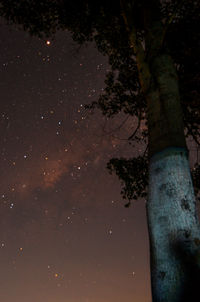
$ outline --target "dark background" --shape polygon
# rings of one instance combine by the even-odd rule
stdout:
[[[1,24],[0,32],[0,167],[0,301],[5,302],[120,302],[151,302],[150,285],[148,243],[144,200],[135,202],[127,209],[120,195],[120,183],[116,176],[111,176],[106,169],[106,162],[113,156],[131,156],[141,151],[139,145],[134,151],[125,139],[134,128],[134,121],[130,117],[119,131],[114,130],[123,122],[125,117],[121,114],[109,121],[97,111],[92,114],[84,109],[83,105],[96,99],[103,90],[105,74],[109,69],[107,58],[102,56],[91,43],[81,48],[71,40],[69,32],[60,32],[49,42],[36,38],[31,38],[27,33]]]
[[[134,201],[129,209],[124,207],[125,202],[120,195],[120,183],[116,176],[111,176],[106,169],[106,164],[110,158],[121,156],[130,157],[142,152],[144,146],[130,147],[126,139],[133,131],[136,125],[135,121],[120,114],[108,121],[99,111],[89,112],[84,109],[84,105],[93,101],[103,92],[105,74],[110,68],[106,59],[95,48],[92,43],[80,48],[71,38],[69,32],[60,32],[50,41],[31,37],[27,34],[1,22],[0,35],[0,214],[0,301],[5,302],[120,302],[151,302],[150,290],[149,251],[144,200]],[[195,147],[190,144],[191,163],[197,156]]]

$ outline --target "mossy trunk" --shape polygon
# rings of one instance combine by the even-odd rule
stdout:
[[[147,96],[148,110],[149,144],[149,190],[147,208],[148,223],[150,243],[151,268],[152,298],[152,302],[183,302],[196,301],[199,294],[198,286],[200,283],[200,229],[196,211],[195,199],[188,160],[188,152],[185,140],[177,77],[173,63],[169,55],[162,54],[153,59],[150,66],[152,77],[152,85]]]

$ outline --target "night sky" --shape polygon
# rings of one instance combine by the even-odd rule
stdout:
[[[129,209],[124,207],[125,202],[120,195],[120,182],[116,176],[111,176],[106,169],[106,164],[110,158],[120,156],[132,156],[143,149],[138,146],[134,151],[125,139],[134,128],[134,120],[128,118],[120,130],[116,130],[125,118],[121,113],[109,122],[98,110],[91,113],[84,109],[84,105],[97,99],[104,88],[105,73],[110,69],[106,57],[102,56],[91,43],[81,48],[71,39],[69,32],[58,32],[54,39],[46,40],[31,37],[26,33],[5,25],[0,26],[0,151],[0,268],[0,301],[7,302],[150,302],[149,252],[144,199],[134,202]]]

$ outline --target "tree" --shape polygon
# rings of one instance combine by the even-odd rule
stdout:
[[[150,245],[152,288],[153,302],[176,302],[193,301],[198,294],[198,284],[200,280],[200,230],[196,212],[194,187],[198,194],[199,186],[200,167],[197,162],[193,171],[193,183],[191,176],[188,160],[188,150],[186,144],[186,137],[191,136],[199,145],[199,128],[200,114],[198,110],[200,61],[198,56],[200,49],[200,34],[198,30],[200,11],[200,1],[182,0],[152,0],[90,1],[44,0],[39,2],[35,0],[0,0],[0,14],[10,22],[20,25],[31,34],[41,36],[48,36],[54,34],[58,29],[69,30],[76,41],[81,44],[88,41],[94,40],[100,52],[108,56],[112,70],[106,77],[106,89],[97,102],[90,105],[91,108],[99,107],[106,116],[111,117],[121,111],[138,119],[138,125],[134,132],[129,138],[130,142],[143,141],[147,144],[146,152],[137,158],[129,159],[112,159],[107,166],[111,171],[115,171],[124,184],[123,195],[130,200],[145,196],[148,183],[148,194],[147,211]],[[143,121],[147,127],[140,132],[138,130]]]

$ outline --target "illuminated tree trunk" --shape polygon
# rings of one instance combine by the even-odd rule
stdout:
[[[143,1],[146,32],[145,41],[145,49],[137,37],[137,32],[132,15],[132,1],[121,0],[122,12],[125,24],[129,33],[130,42],[135,54],[141,88],[146,98],[148,114],[149,154],[149,189],[147,207],[148,227],[150,243],[151,271],[152,297],[153,302],[194,302],[199,294],[200,274],[200,228],[196,211],[195,198],[188,160],[188,152],[185,139],[182,113],[180,101],[177,74],[171,57],[163,51],[163,42],[165,35],[165,30],[160,19],[159,0]]]
[[[184,302],[195,301],[199,293],[200,275],[200,229],[196,211],[195,199],[188,160],[188,153],[185,140],[178,86],[176,72],[170,56],[162,54],[152,60],[150,69],[153,79],[152,85],[147,96],[148,112],[149,146],[149,190],[147,206],[148,225],[150,242],[151,269],[152,297],[153,302]]]

